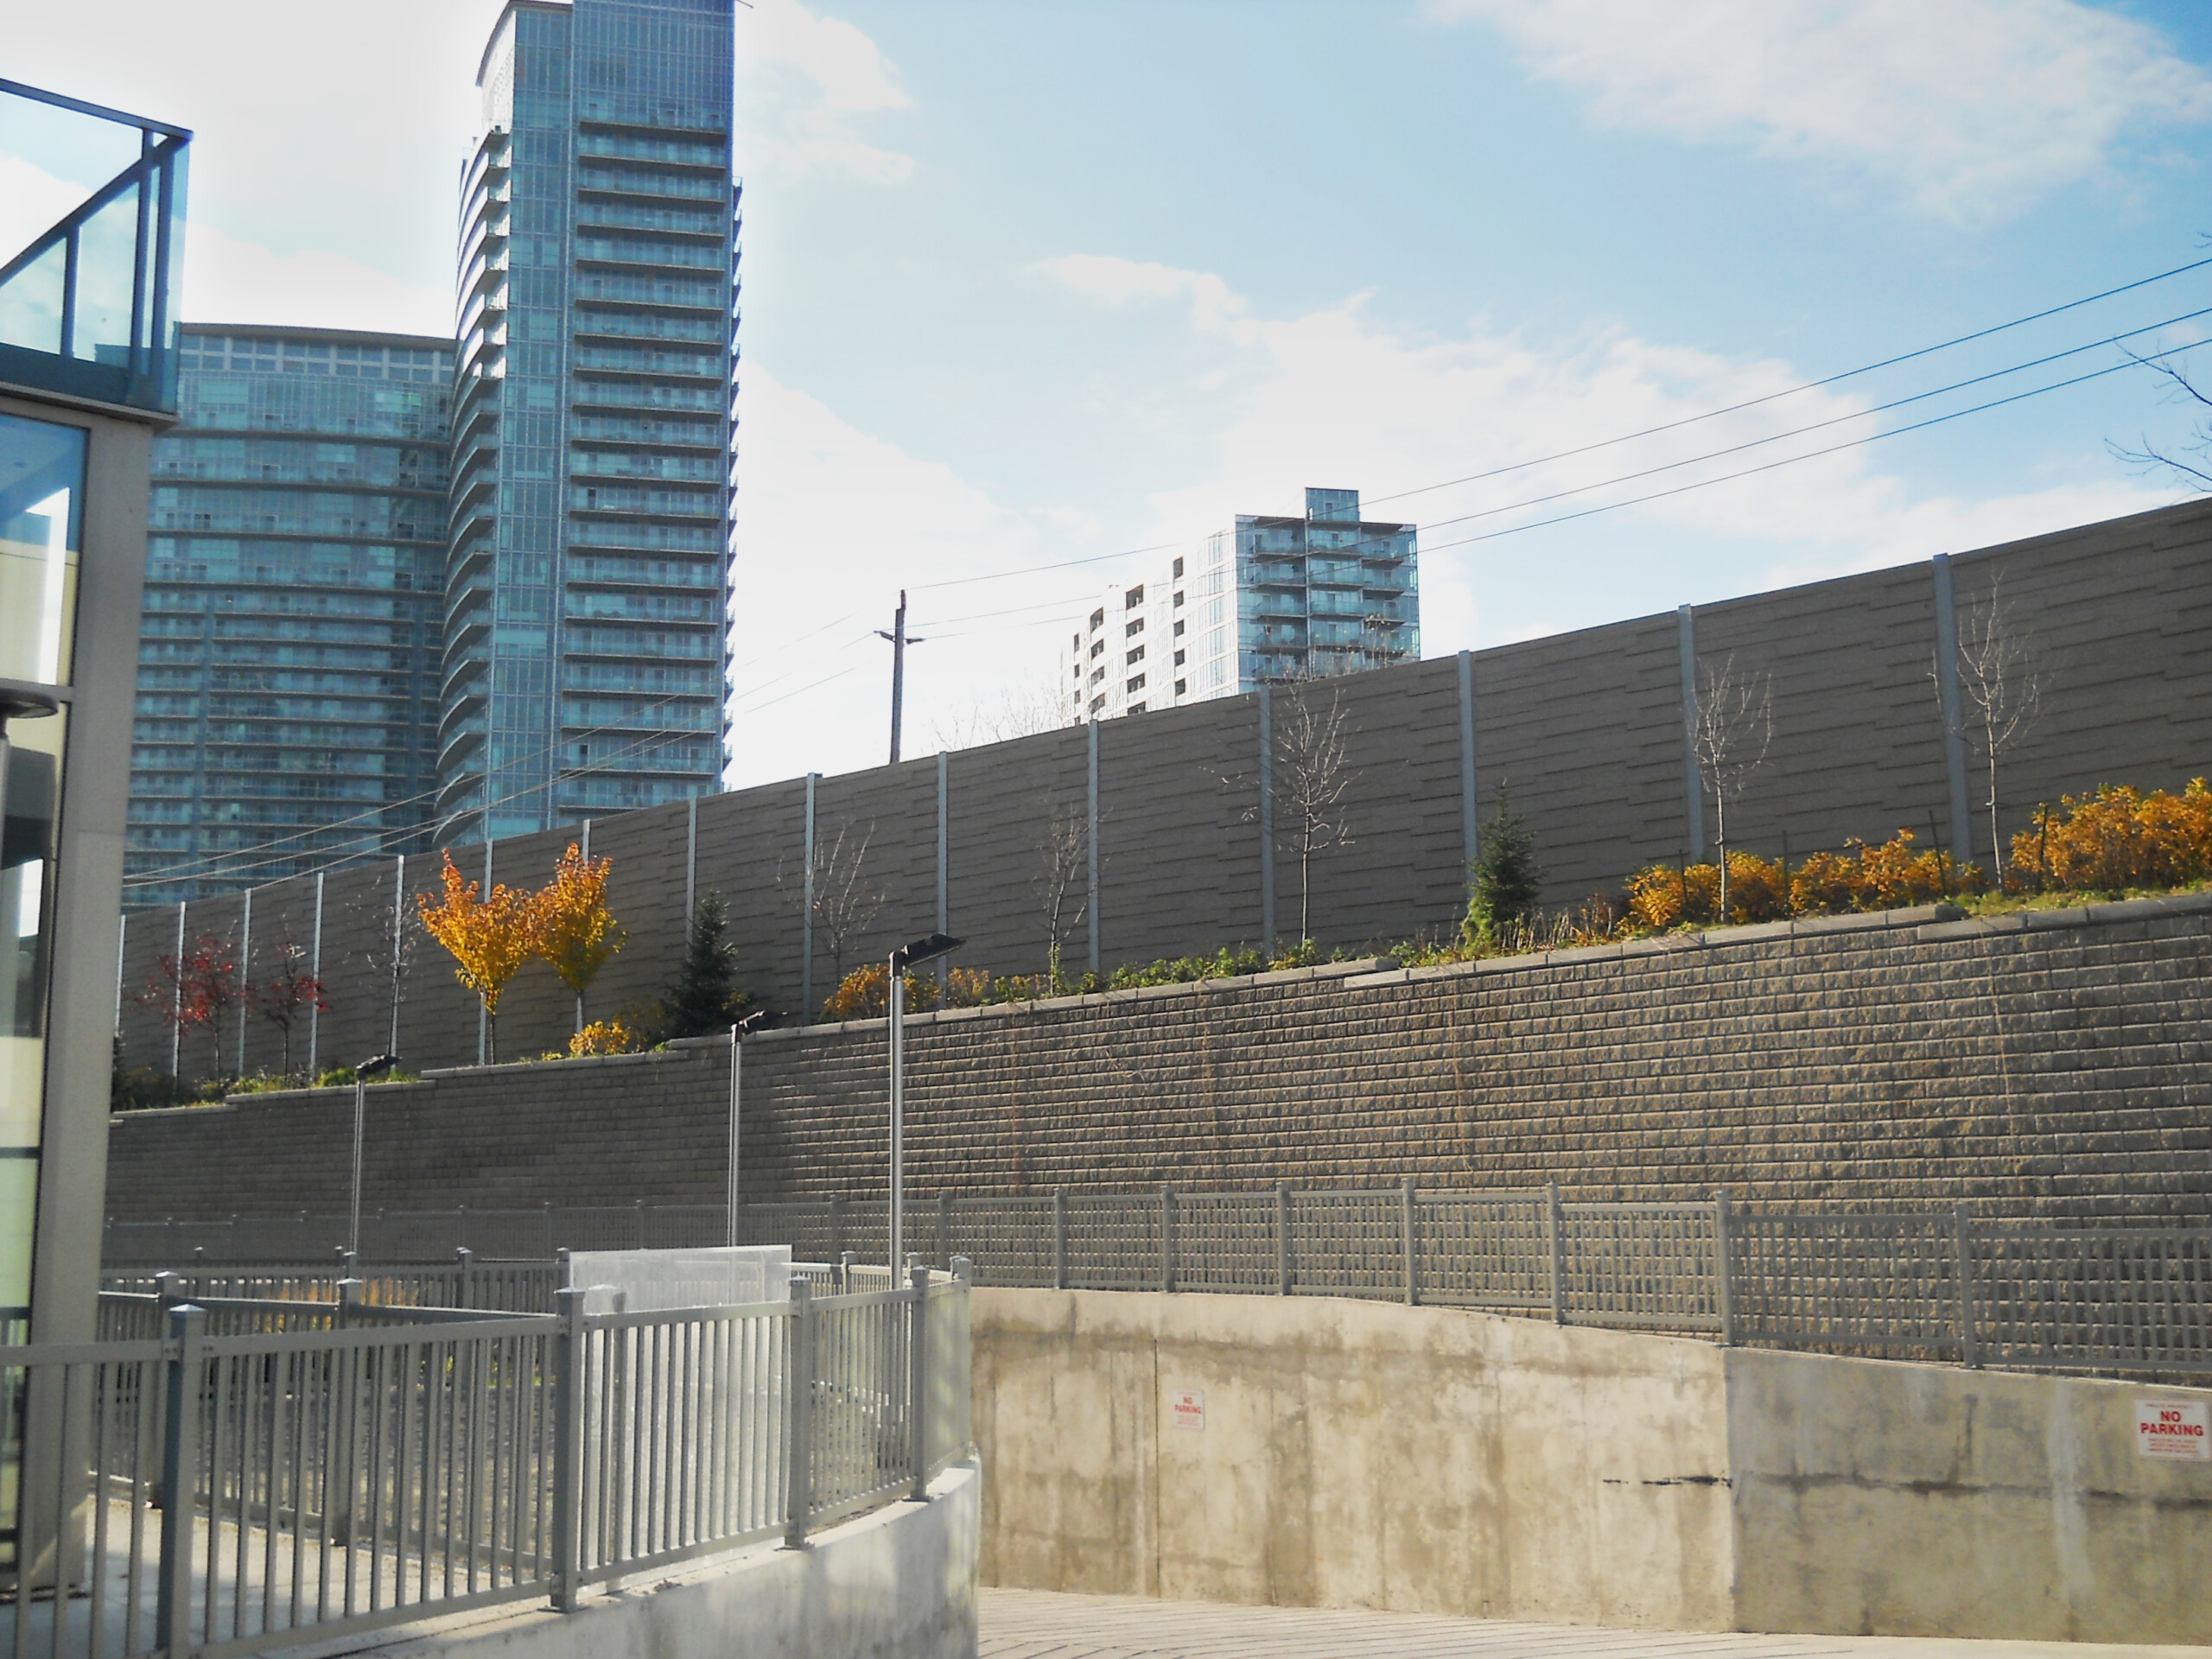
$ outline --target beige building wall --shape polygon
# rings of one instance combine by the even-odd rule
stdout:
[[[975,1294],[975,1427],[988,1469],[981,1572],[987,1585],[1270,1605],[1361,1607],[1623,1627],[2212,1643],[2212,1464],[2152,1463],[2133,1443],[2138,1398],[2212,1399],[2199,1392],[1755,1351],[1457,1312],[1335,1300],[982,1289]]]

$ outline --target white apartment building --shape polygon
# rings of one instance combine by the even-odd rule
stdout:
[[[1420,658],[1416,526],[1362,519],[1357,490],[1308,487],[1304,518],[1246,514],[1148,582],[1109,588],[1072,630],[1058,679],[1071,721],[1102,719],[1239,694],[1287,679],[1354,672]]]

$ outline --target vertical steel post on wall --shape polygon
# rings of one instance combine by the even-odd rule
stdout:
[[[1176,1209],[1172,1185],[1162,1184],[1160,1190],[1160,1258],[1159,1287],[1161,1293],[1173,1293],[1175,1287],[1176,1244]]]
[[[1974,1270],[1970,1213],[1962,1201],[1955,1206],[1955,1271],[1959,1301],[1962,1365],[1969,1369],[1980,1369],[1981,1362],[1974,1298]]]
[[[168,1307],[167,1336],[173,1348],[167,1363],[165,1419],[162,1480],[162,1521],[157,1571],[156,1632],[162,1647],[173,1655],[184,1655],[193,1648],[191,1624],[193,1565],[197,1503],[197,1479],[200,1461],[200,1401],[207,1313],[197,1306],[183,1303]],[[58,1630],[61,1622],[58,1597],[54,1621]]]
[[[951,1199],[950,1194],[940,1190],[936,1201],[938,1219],[938,1255],[949,1262],[952,1255],[951,1235]]]
[[[802,988],[800,1023],[810,1023],[816,1015],[813,989],[817,817],[817,791],[821,774],[810,772],[805,778],[804,817]]]
[[[1546,1189],[1546,1230],[1548,1251],[1548,1275],[1552,1314],[1554,1324],[1563,1325],[1567,1323],[1563,1255],[1563,1211],[1556,1184],[1548,1184]]]
[[[911,1476],[908,1500],[926,1503],[929,1472],[926,1428],[927,1371],[926,1351],[927,1301],[931,1271],[918,1263],[909,1270],[910,1318],[907,1387]]]
[[[318,871],[315,877],[315,899],[309,974],[316,982],[316,994],[308,1005],[309,1021],[307,1070],[311,1083],[319,1074],[319,1018],[323,1001],[321,976],[325,895],[325,872]]]
[[[788,1548],[804,1548],[811,1504],[811,1400],[815,1366],[816,1317],[808,1281],[795,1276],[790,1283],[790,1339],[787,1345],[789,1372],[785,1386],[785,1432],[786,1509],[785,1545]]]
[[[1697,696],[1697,649],[1694,607],[1686,604],[1678,607],[1678,648],[1686,805],[1686,835],[1688,862],[1703,863],[1706,853],[1702,775],[1696,752]]]
[[[936,932],[941,935],[949,933],[949,755],[941,749],[937,757],[936,894]],[[948,983],[949,955],[939,957],[936,964],[938,986],[941,989]]]
[[[187,902],[180,901],[177,906],[175,951],[171,959],[174,976],[171,1017],[172,1035],[171,1076],[181,1076],[181,1007],[183,966],[187,919]]]
[[[1277,1286],[1279,1294],[1287,1297],[1293,1293],[1293,1261],[1291,1232],[1292,1213],[1290,1189],[1287,1183],[1278,1182],[1274,1186]]]
[[[1271,688],[1262,685],[1257,691],[1259,742],[1261,926],[1262,950],[1270,960],[1274,956],[1276,935],[1276,887],[1274,861],[1273,758],[1274,745]]]
[[[1714,1195],[1715,1300],[1722,1346],[1735,1346],[1735,1332],[1730,1241],[1730,1202],[1726,1189],[1719,1189]]]
[[[251,957],[252,938],[252,906],[254,889],[249,887],[242,893],[242,942],[238,970],[238,1001],[236,1074],[242,1077],[245,1073],[249,1005],[251,1000]]]
[[[1057,1291],[1069,1288],[1068,1258],[1067,1194],[1065,1185],[1056,1185],[1052,1191],[1053,1268],[1052,1286]]]
[[[1099,721],[1093,720],[1084,722],[1087,737],[1087,887],[1086,915],[1088,925],[1087,966],[1093,974],[1100,971],[1101,956],[1099,822]]]
[[[1401,1227],[1403,1253],[1403,1300],[1408,1306],[1416,1306],[1418,1300],[1416,1209],[1415,1185],[1413,1179],[1408,1177],[1402,1179],[1401,1192]]]
[[[1461,803],[1465,898],[1471,906],[1474,897],[1474,867],[1479,853],[1477,764],[1474,711],[1472,652],[1464,650],[1458,654],[1458,680]]]
[[[684,901],[682,919],[682,937],[688,944],[689,933],[696,905],[696,862],[698,796],[687,797],[687,816]]]
[[[552,1605],[563,1613],[574,1611],[581,1596],[584,1372],[587,1360],[584,1308],[587,1290],[566,1287],[556,1293],[556,1310],[560,1323],[549,1342],[554,1383],[554,1461],[552,1504]],[[804,1288],[804,1281],[793,1281],[794,1297]]]
[[[389,1040],[385,1052],[398,1054],[400,1007],[403,987],[403,954],[404,919],[404,869],[407,856],[402,853],[395,860],[395,887],[390,962],[391,986]]]
[[[1959,672],[1958,640],[1953,575],[1948,554],[1936,554],[1932,560],[1935,608],[1936,680],[1942,721],[1953,858],[1961,866],[1974,858],[1973,821],[1969,798],[1965,724]]]

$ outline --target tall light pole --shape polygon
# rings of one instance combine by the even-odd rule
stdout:
[[[741,1047],[744,1036],[767,1017],[766,1009],[746,1016],[730,1026],[731,1058],[727,1167],[726,1245],[734,1248],[740,1242],[738,1235],[741,1162]]]
[[[926,642],[918,638],[910,638],[906,632],[906,593],[902,588],[892,632],[876,631],[878,636],[893,644],[893,663],[889,755],[889,762],[895,765],[900,758],[903,696],[903,666],[905,648],[909,645]]]
[[[889,1058],[890,1173],[888,1220],[888,1267],[895,1286],[903,1264],[903,981],[906,969],[947,955],[965,942],[942,933],[934,933],[892,951],[887,991]]]
[[[369,1077],[389,1071],[397,1064],[397,1057],[389,1052],[362,1062],[355,1070],[354,1106],[353,1131],[350,1216],[347,1249],[350,1257],[358,1263],[364,1153],[365,1091]]]

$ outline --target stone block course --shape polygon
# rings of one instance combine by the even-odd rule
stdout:
[[[2149,901],[2068,912],[2065,926],[1998,927],[1932,918],[1929,910],[1691,938],[1663,951],[1584,952],[1411,973],[1369,964],[917,1017],[909,1027],[909,1191],[925,1198],[1074,1189],[1389,1183],[1523,1188],[1556,1179],[1574,1199],[1699,1198],[1724,1185],[1741,1201],[1880,1207],[1973,1200],[1995,1213],[2165,1216],[2212,1223],[2212,906]],[[708,1038],[658,1056],[456,1071],[371,1090],[368,1203],[384,1209],[720,1202],[727,1178],[728,1045]],[[342,1207],[351,1095],[308,1090],[114,1121],[109,1209],[127,1218],[267,1214]],[[747,1199],[875,1198],[885,1182],[884,1022],[877,1020],[763,1033],[746,1049],[743,1167]]]

